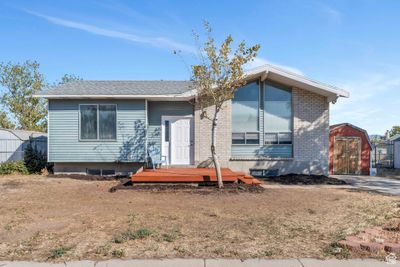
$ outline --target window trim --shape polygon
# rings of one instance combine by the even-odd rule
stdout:
[[[117,142],[118,136],[118,104],[112,103],[80,103],[78,109],[78,115],[79,119],[78,128],[79,134],[78,132],[79,138],[79,142]],[[115,127],[116,133],[116,138],[114,139],[100,139],[99,128],[100,130],[99,115],[99,106],[101,105],[108,105],[115,106],[116,116],[116,123]],[[85,106],[86,105],[92,105],[96,106],[97,112],[97,139],[82,139],[81,136],[81,106]]]

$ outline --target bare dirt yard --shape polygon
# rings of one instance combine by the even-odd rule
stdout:
[[[66,178],[51,178],[43,176],[15,176],[0,177],[0,260],[18,260],[57,261],[77,259],[92,259],[97,260],[115,257],[128,258],[164,258],[168,257],[205,258],[216,257],[243,258],[280,258],[313,257],[321,258],[332,257],[330,244],[369,227],[383,224],[389,220],[399,216],[400,198],[362,192],[354,192],[343,189],[267,189],[263,191],[218,191],[214,189],[192,189],[170,190],[119,190],[111,194],[108,190],[119,183],[115,181],[89,181]]]

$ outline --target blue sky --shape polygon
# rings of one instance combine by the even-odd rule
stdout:
[[[382,134],[393,125],[400,125],[400,33],[400,1],[395,0],[309,1],[305,0],[233,1],[102,1],[98,0],[76,1],[13,1],[0,1],[0,61],[22,62],[27,59],[37,60],[48,81],[53,82],[66,73],[77,75],[85,79],[142,79],[188,79],[190,75],[188,66],[196,61],[196,46],[193,41],[192,30],[202,33],[202,22],[205,18],[211,23],[217,40],[221,40],[228,34],[232,34],[235,40],[245,40],[249,44],[259,43],[261,47],[259,56],[252,66],[256,66],[267,62],[278,65],[320,81],[338,86],[349,91],[352,96],[348,99],[340,99],[331,109],[331,123],[349,122],[366,129],[371,134]],[[171,52],[175,49],[183,50],[180,57]]]

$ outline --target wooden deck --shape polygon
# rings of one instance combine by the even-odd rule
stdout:
[[[214,182],[218,182],[215,173],[215,169],[211,168],[172,168],[168,169],[162,168],[154,170],[150,169],[146,169],[141,172],[132,175],[131,179],[133,183],[193,183]],[[260,184],[261,182],[253,177],[240,172],[235,172],[227,168],[221,168],[223,182],[236,182],[248,184]]]

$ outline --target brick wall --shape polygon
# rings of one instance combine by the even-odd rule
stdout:
[[[225,108],[221,112],[217,132],[217,151],[219,155],[221,166],[231,168],[238,171],[248,172],[250,168],[279,169],[281,174],[294,172],[295,173],[328,174],[329,142],[329,104],[326,97],[301,89],[293,88],[293,112],[294,116],[293,125],[293,158],[277,160],[275,159],[261,159],[231,160],[231,102],[227,103]],[[205,160],[210,157],[211,123],[206,119],[200,120],[200,112],[196,106],[195,111],[195,163],[197,164]]]
[[[296,88],[293,88],[293,108],[294,118],[293,131],[294,129],[293,143],[294,161],[301,162],[301,166],[309,165],[308,170],[303,170],[303,172],[320,173],[328,174],[329,143],[329,103],[327,102],[327,98],[314,93]]]
[[[220,162],[221,166],[225,167],[228,166],[229,159],[231,154],[231,103],[232,102],[228,101],[220,112],[219,117],[217,128],[217,132],[216,147]],[[201,112],[198,106],[195,106],[195,114],[194,118],[195,128],[195,164],[198,164],[206,160],[211,157],[210,149],[211,143],[211,121],[207,119],[200,119]],[[214,106],[208,108],[210,114],[213,114]]]

